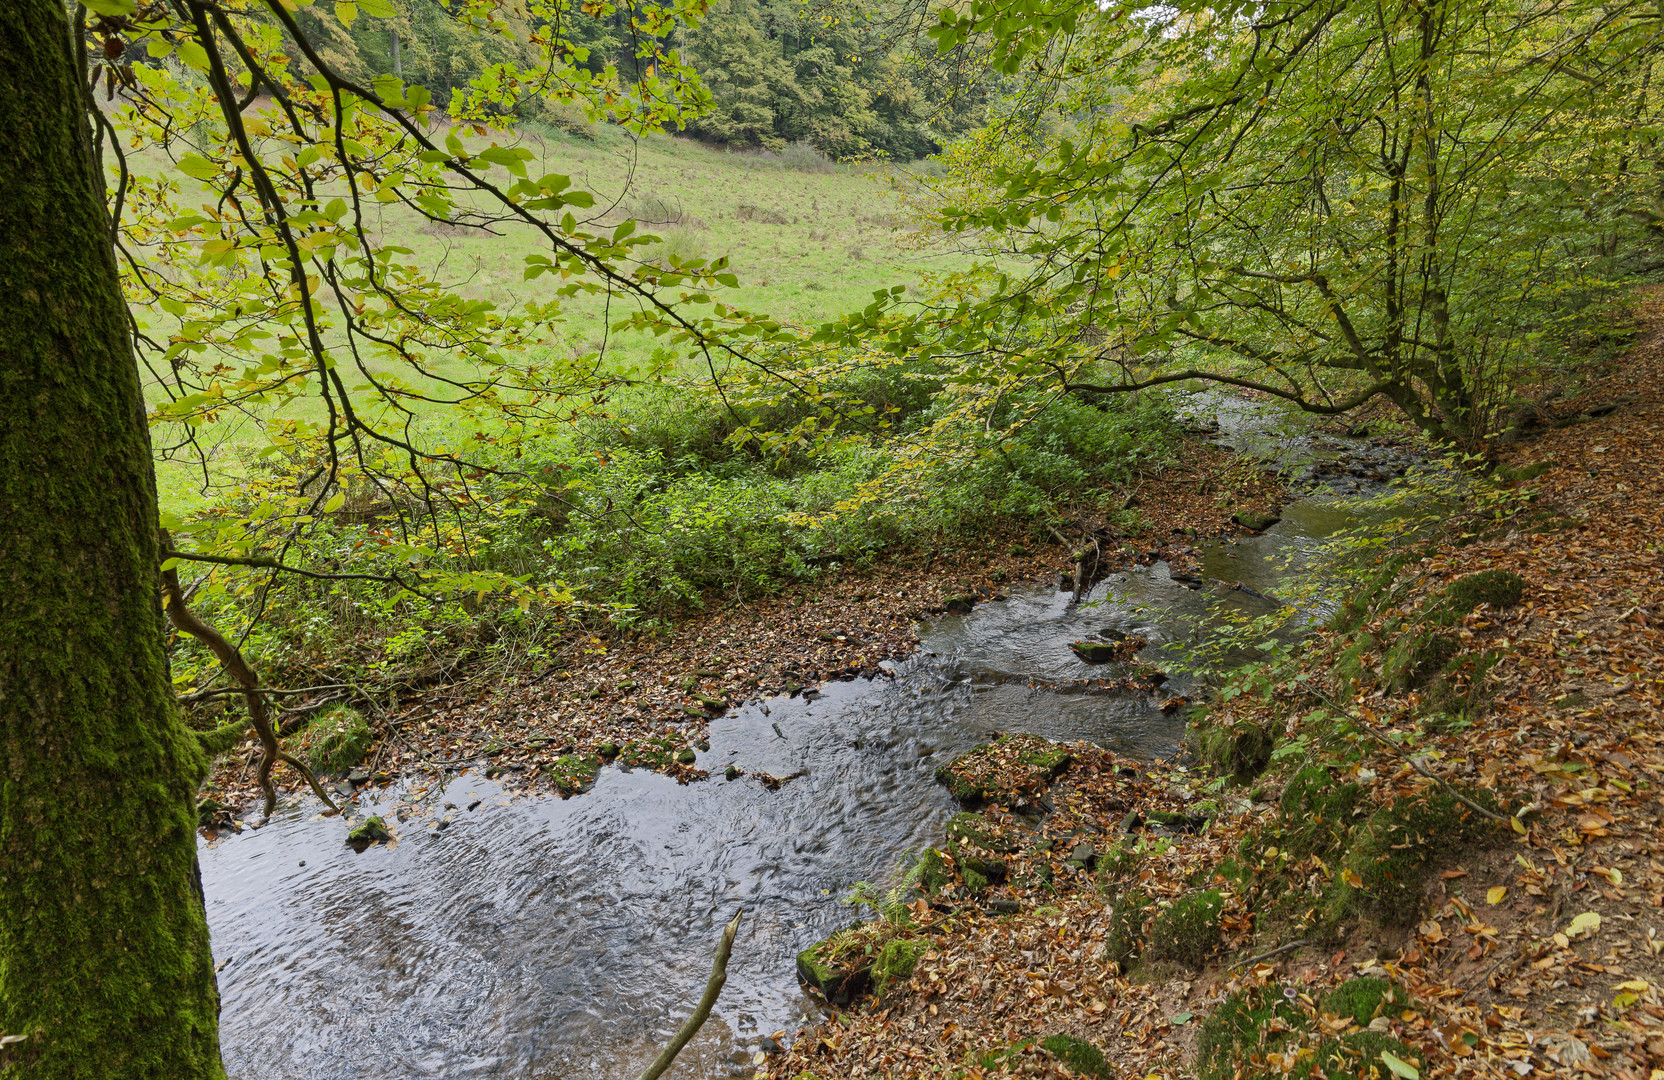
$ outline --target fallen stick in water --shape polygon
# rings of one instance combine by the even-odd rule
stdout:
[[[699,1004],[671,1041],[641,1075],[640,1080],[657,1080],[670,1066],[677,1055],[693,1037],[708,1017],[725,983],[727,962],[743,913],[742,908],[726,926],[716,952],[711,975]]]

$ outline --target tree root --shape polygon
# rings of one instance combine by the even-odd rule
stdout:
[[[264,696],[258,685],[258,677],[238,649],[214,628],[201,620],[188,608],[175,569],[162,571],[164,606],[171,622],[178,630],[200,641],[212,651],[240,686],[248,707],[250,721],[261,741],[262,753],[257,770],[257,777],[265,797],[264,816],[269,818],[275,809],[277,797],[270,773],[278,760],[284,761],[300,772],[320,799],[333,811],[339,812],[339,807],[329,798],[310,768],[298,759],[282,751],[271,723]],[[163,546],[167,547],[168,541],[164,533]]]

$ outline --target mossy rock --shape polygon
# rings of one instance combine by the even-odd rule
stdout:
[[[1390,926],[1409,926],[1418,919],[1423,883],[1434,868],[1450,857],[1496,841],[1499,835],[1497,827],[1443,789],[1399,800],[1377,810],[1359,830],[1344,857],[1343,867],[1360,885],[1347,884],[1348,874],[1340,874],[1323,899],[1326,916],[1331,925],[1340,923],[1354,908],[1367,912]],[[1491,792],[1473,789],[1462,794],[1476,804],[1498,813],[1498,802]]]
[[[802,982],[819,990],[827,1001],[837,1006],[848,1006],[872,986],[872,960],[863,952],[841,948],[850,931],[840,931],[800,952],[796,959],[798,976]]]
[[[1486,570],[1459,578],[1445,587],[1429,608],[1430,620],[1446,625],[1454,624],[1483,604],[1504,608],[1517,605],[1522,598],[1526,583],[1520,575],[1507,570]]]
[[[998,826],[982,814],[970,812],[962,812],[953,816],[946,825],[945,833],[949,840],[967,844],[994,853],[1010,853],[1018,850],[1018,845]]]
[[[1281,521],[1280,515],[1273,513],[1261,513],[1250,510],[1239,510],[1231,517],[1233,522],[1253,532],[1260,533]]]
[[[968,807],[995,801],[1009,803],[1019,798],[1034,798],[1072,762],[1072,756],[1067,748],[1037,736],[1014,734],[975,747],[935,771],[935,779],[947,787],[956,800]]]
[[[556,759],[548,768],[546,773],[556,788],[564,795],[578,794],[588,790],[593,784],[599,772],[601,761],[597,755],[571,754]]]
[[[954,873],[942,849],[928,848],[922,855],[920,861],[919,885],[928,894],[934,896],[951,885],[954,879]],[[949,856],[954,856],[953,845],[948,845],[946,852]]]
[[[1152,903],[1149,897],[1139,890],[1129,890],[1117,898],[1111,912],[1109,927],[1103,947],[1104,960],[1117,964],[1121,972],[1126,972],[1142,951],[1144,944],[1144,926]]]
[[[315,772],[343,773],[361,762],[374,741],[374,736],[366,720],[358,711],[344,706],[337,706],[318,715],[297,736],[296,756],[304,759]]]
[[[216,815],[224,814],[229,811],[229,807],[212,798],[204,798],[197,803],[198,817],[198,826],[206,828],[213,824]]]
[[[392,837],[383,818],[379,816],[372,816],[348,832],[346,842],[361,850],[373,843],[389,841]]]
[[[1069,1034],[1059,1033],[1046,1037],[1041,1043],[1042,1047],[1069,1067],[1076,1074],[1096,1080],[1114,1080],[1115,1073],[1096,1046],[1085,1040]]]
[[[680,749],[676,742],[666,737],[656,736],[641,740],[631,740],[618,749],[617,760],[620,765],[630,768],[645,768],[660,770],[670,767]]]
[[[873,993],[875,997],[882,996],[893,982],[904,980],[910,977],[920,956],[929,950],[930,945],[927,941],[897,937],[885,943],[872,963]]]
[[[1224,904],[1220,891],[1215,889],[1186,896],[1158,914],[1151,928],[1146,954],[1151,960],[1176,962],[1199,969],[1208,956],[1222,941],[1221,920]]]

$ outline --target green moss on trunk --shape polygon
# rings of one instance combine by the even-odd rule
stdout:
[[[163,648],[157,550],[157,506],[144,407],[108,234],[102,180],[92,156],[65,7],[56,0],[15,0],[0,9],[0,260],[0,1027],[25,1039],[0,1051],[0,1077],[40,1080],[74,1077],[174,1080],[222,1077],[217,1030],[218,1001],[197,865],[195,791],[204,771],[203,755],[173,701]]]

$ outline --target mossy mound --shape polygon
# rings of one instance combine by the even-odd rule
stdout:
[[[1152,903],[1149,897],[1138,890],[1129,890],[1118,897],[1111,912],[1109,929],[1103,945],[1103,956],[1106,961],[1117,965],[1120,971],[1126,973],[1142,951],[1144,943],[1144,928]]]
[[[1349,980],[1334,989],[1320,1001],[1319,1006],[1322,1011],[1350,1021],[1360,1027],[1367,1027],[1377,1016],[1396,1015],[1413,1003],[1407,990],[1387,979],[1378,977],[1361,977]]]
[[[1363,789],[1356,783],[1337,783],[1325,767],[1312,766],[1299,770],[1284,788],[1278,805],[1283,826],[1280,832],[1281,846],[1295,856],[1303,857],[1332,850],[1337,840],[1350,828],[1363,795]]]
[[[1047,1037],[1041,1042],[1041,1046],[1079,1075],[1097,1080],[1113,1080],[1115,1073],[1099,1049],[1090,1042],[1072,1035],[1058,1033]]]
[[[379,816],[372,816],[348,832],[346,843],[361,850],[373,843],[389,841],[392,837],[383,818]]]
[[[919,885],[928,894],[934,896],[951,885],[954,879],[954,870],[942,849],[930,848],[925,850],[920,860]],[[951,844],[947,853],[951,855]]]
[[[1072,756],[1065,747],[1037,736],[1014,734],[975,747],[936,770],[935,776],[962,805],[973,806],[993,801],[1009,805],[1021,799],[1034,800],[1072,762]]]
[[[571,754],[556,759],[548,768],[546,774],[564,797],[580,793],[592,786],[599,772],[601,761],[597,755]]]
[[[1260,1057],[1284,1040],[1288,1031],[1302,1029],[1308,1018],[1282,993],[1282,986],[1272,985],[1249,988],[1231,995],[1204,1020],[1199,1030],[1197,1044],[1196,1071],[1201,1080],[1233,1080],[1241,1066],[1243,1076],[1248,1074],[1247,1063],[1254,1057]]]
[[[1247,783],[1265,771],[1270,762],[1274,743],[1273,735],[1260,725],[1243,718],[1235,718],[1225,722],[1217,713],[1204,712],[1193,719],[1188,741],[1192,749],[1214,774],[1230,776],[1241,783]]]
[[[320,714],[296,737],[296,756],[302,758],[314,771],[329,773],[344,772],[361,762],[375,738],[366,720],[358,711],[344,706],[338,706]]]
[[[949,820],[945,832],[949,840],[973,846],[990,852],[1003,854],[1018,851],[1018,844],[1008,831],[982,814],[962,811]]]
[[[1222,942],[1221,921],[1224,905],[1222,894],[1216,888],[1184,897],[1156,916],[1151,928],[1146,953],[1150,960],[1178,962],[1194,968],[1200,968],[1208,956]]]
[[[1343,921],[1354,908],[1365,911],[1390,926],[1408,926],[1418,918],[1422,888],[1428,874],[1441,862],[1458,853],[1494,842],[1499,835],[1495,826],[1444,789],[1400,799],[1375,811],[1358,831],[1344,854],[1343,870],[1325,897],[1325,913],[1331,925]],[[1474,803],[1495,812],[1498,805],[1493,793],[1474,789],[1463,794]]]
[[[1456,623],[1484,603],[1502,609],[1517,605],[1522,598],[1526,582],[1519,574],[1503,570],[1486,570],[1459,578],[1445,587],[1428,613],[1438,621],[1447,624]]]

